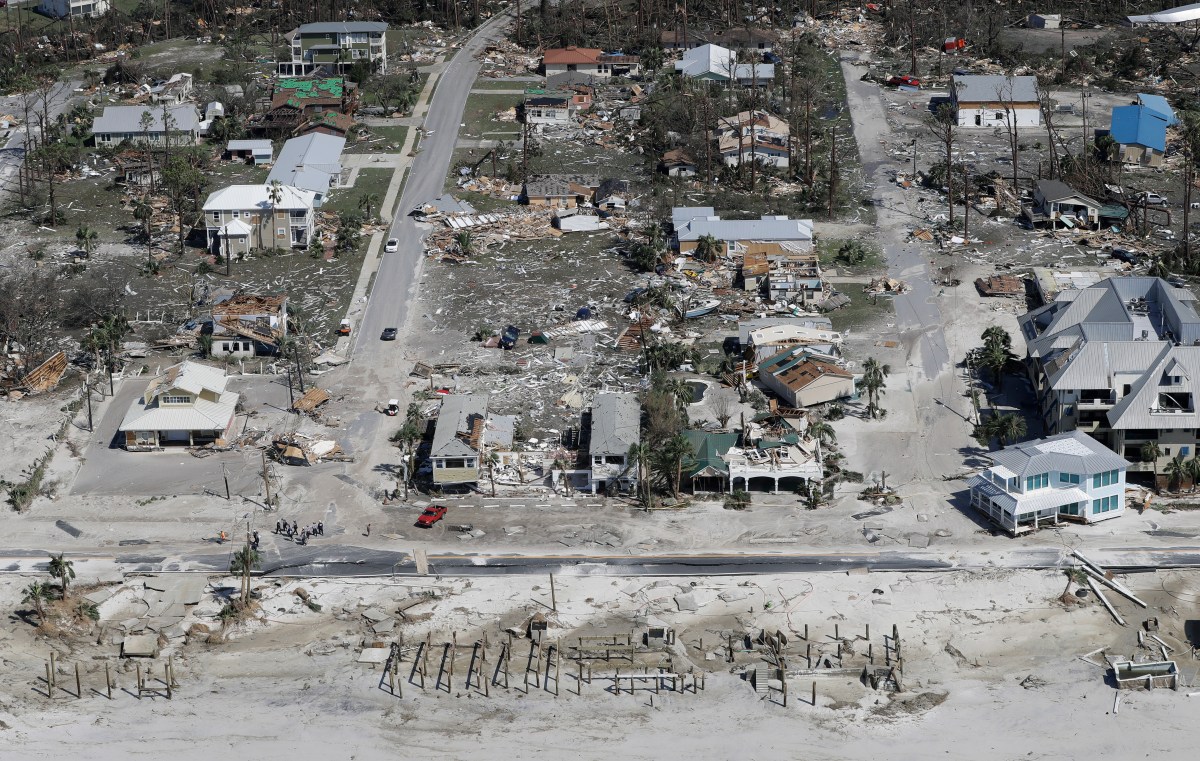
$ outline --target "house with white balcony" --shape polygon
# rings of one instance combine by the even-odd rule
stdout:
[[[253,249],[307,248],[315,230],[315,192],[284,185],[232,185],[210,194],[203,205],[209,252],[223,256],[243,254]]]
[[[1035,530],[1042,525],[1069,521],[1089,524],[1121,516],[1125,508],[1125,477],[1128,463],[1119,455],[1080,431],[1070,432],[1017,444],[991,454],[994,464],[969,480],[971,505],[1013,536]]]
[[[638,481],[637,467],[628,460],[629,449],[640,441],[641,408],[636,395],[632,393],[600,393],[595,396],[591,409],[589,451],[590,476],[589,484],[592,494],[603,493],[611,495],[634,492]]]
[[[376,73],[387,74],[387,56],[386,33],[389,24],[382,22],[316,22],[304,24],[287,34],[289,59],[277,62],[278,74],[290,76],[307,76],[320,69],[336,74],[345,74],[356,62],[368,62]]]

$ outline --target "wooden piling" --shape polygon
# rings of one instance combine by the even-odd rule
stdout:
[[[166,690],[168,699],[173,699],[172,690],[169,667],[164,663],[164,681],[166,685]]]
[[[560,673],[561,657],[560,648],[558,644],[554,644],[555,654],[555,697],[559,697],[559,689]]]
[[[809,630],[807,622],[804,626],[804,633],[803,637],[807,642],[809,639]]]
[[[110,673],[110,667],[108,662],[105,662],[105,676],[107,696],[110,701],[112,698],[112,683]]]
[[[806,654],[807,668],[812,669],[811,642],[807,642],[806,645]]]
[[[815,680],[811,687],[811,704],[814,708],[817,704],[817,686]]]
[[[51,698],[56,690],[56,660],[54,651],[50,651],[50,659],[49,663],[50,669],[50,684]]]
[[[834,636],[835,640],[840,640],[839,628],[839,624],[835,623],[834,627],[835,629],[835,634]]]
[[[52,699],[53,697],[53,684],[51,676],[51,667],[49,661],[45,661],[45,666],[47,690],[48,697]]]
[[[139,700],[142,695],[143,684],[142,679],[141,664],[136,664],[136,673],[137,693]]]
[[[81,681],[79,664],[75,663],[74,668],[75,674],[76,688],[76,698],[78,699],[82,698]]]
[[[865,639],[869,641],[870,639],[870,624],[866,622],[865,627]]]
[[[868,641],[868,655],[869,663],[874,664],[873,655],[873,645]]]

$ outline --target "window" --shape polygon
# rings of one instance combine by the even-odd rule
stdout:
[[[242,349],[243,351],[247,351],[251,350],[251,343],[248,341],[244,341],[246,342],[242,342]]]
[[[281,228],[277,228],[277,236],[282,237],[286,237],[287,233],[287,232],[286,228],[279,227]]]
[[[1080,516],[1084,507],[1084,503],[1080,502],[1064,504],[1058,508],[1058,513],[1063,515]]]
[[[189,396],[165,396],[162,397],[162,403],[167,404],[188,404],[191,400]]]
[[[232,218],[236,220],[241,218],[241,212],[237,210],[236,210],[232,212]]]
[[[1099,488],[1103,486],[1109,486],[1118,483],[1120,479],[1120,472],[1117,470],[1112,470],[1101,473],[1093,474],[1092,485],[1093,488]]]
[[[1179,454],[1180,457],[1187,457],[1190,453],[1190,447],[1185,445],[1180,447]]]
[[[1077,485],[1081,483],[1081,478],[1079,474],[1061,473],[1060,474],[1059,482],[1063,484],[1070,484]]]
[[[1026,477],[1026,491],[1030,491],[1038,489],[1049,487],[1049,473],[1044,473],[1038,475]]]
[[[1117,510],[1120,506],[1120,499],[1119,495],[1113,495],[1092,501],[1092,514],[1099,514]]]
[[[212,211],[211,214],[212,221],[220,223],[221,219],[221,211]]]

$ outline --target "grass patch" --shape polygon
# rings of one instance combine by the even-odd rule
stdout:
[[[528,86],[537,86],[536,82],[498,80],[494,78],[481,78],[476,80],[472,87],[473,90],[523,90]]]
[[[358,154],[380,152],[395,153],[401,150],[407,137],[409,128],[404,126],[375,126],[367,128],[367,137],[348,144],[346,152]]]
[[[871,241],[858,241],[861,245],[860,251],[864,257],[859,261],[854,261],[838,254],[845,244],[849,242],[845,239],[826,239],[818,241],[817,246],[820,263],[823,268],[834,268],[840,274],[849,275],[870,273],[878,270],[885,264],[880,247]]]
[[[498,121],[494,117],[497,112],[512,108],[523,102],[523,95],[507,94],[484,95],[476,94],[468,98],[462,122],[467,126],[460,129],[459,139],[481,138],[487,132],[489,137],[493,137],[492,133],[508,133],[518,136],[522,130],[519,123]]]
[[[841,291],[850,299],[850,304],[827,314],[836,331],[857,330],[877,325],[882,318],[894,314],[894,305],[891,298],[880,297],[872,304],[872,298],[863,292],[861,285],[847,283]]]
[[[328,202],[323,205],[322,210],[337,214],[357,212],[360,199],[367,194],[377,194],[381,205],[394,172],[390,169],[381,169],[367,168],[359,171],[353,187],[336,189]],[[373,213],[377,215],[381,212],[377,205]]]

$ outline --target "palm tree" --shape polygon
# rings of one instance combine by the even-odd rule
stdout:
[[[991,346],[985,347],[980,358],[981,364],[989,369],[993,375],[997,391],[1002,390],[1003,373],[1014,356],[1010,350],[1000,344],[992,344]]]
[[[50,555],[49,570],[51,577],[59,579],[61,583],[62,598],[67,599],[69,580],[76,578],[72,561],[65,560],[64,555],[61,553],[57,556]]]
[[[49,586],[43,582],[34,582],[26,586],[22,591],[22,604],[32,603],[39,618],[39,621],[44,623],[45,619],[44,601],[50,599],[51,593]]]
[[[1009,413],[996,417],[989,421],[991,429],[999,440],[1002,447],[1015,442],[1027,434],[1027,427],[1025,419],[1021,415]]]
[[[283,185],[279,180],[273,180],[268,187],[268,195],[271,205],[270,215],[271,223],[270,228],[273,232],[275,228],[275,218],[278,204],[282,202],[284,194]],[[259,236],[260,248],[263,248],[262,241],[262,227],[260,223],[259,227]],[[275,248],[274,241],[275,240],[272,236],[273,244],[272,248]]]
[[[627,459],[637,470],[638,488],[645,510],[653,508],[652,495],[649,479],[649,472],[650,462],[653,450],[648,444],[632,444],[628,450]]]
[[[461,230],[454,235],[454,240],[463,256],[471,256],[474,251],[474,239],[472,233],[468,230]]]
[[[90,258],[94,244],[98,238],[98,233],[93,229],[87,226],[83,226],[77,229],[75,236],[83,249],[87,258]]]
[[[364,212],[366,218],[369,219],[372,217],[372,210],[379,205],[380,201],[378,194],[374,193],[365,193],[360,196],[358,204],[358,208]]]
[[[1157,461],[1162,455],[1162,451],[1157,442],[1147,442],[1140,448],[1140,457],[1143,462],[1151,463],[1154,477],[1155,490],[1158,484],[1157,477],[1158,473],[1157,466]]]
[[[686,458],[694,457],[695,452],[684,434],[680,433],[669,438],[658,448],[656,460],[660,471],[670,487],[673,497],[679,497],[683,463]]]
[[[230,574],[241,576],[243,581],[241,602],[243,606],[247,604],[250,590],[249,577],[250,570],[260,568],[260,553],[251,547],[247,538],[247,544],[233,553],[230,563]]]
[[[886,379],[890,374],[890,365],[881,364],[872,356],[865,361],[863,377],[859,382],[860,387],[867,391],[869,404],[868,409],[871,418],[873,419],[877,416],[879,408],[879,396],[884,393],[884,387],[886,383]]]
[[[1010,335],[1002,328],[993,324],[982,333],[981,338],[984,342],[985,349],[997,345],[1001,346],[1006,349],[1010,349],[1012,344]]]
[[[1184,466],[1186,474],[1191,483],[1190,491],[1195,492],[1198,484],[1200,484],[1200,454],[1185,462]]]
[[[148,274],[153,268],[151,223],[153,216],[153,207],[143,199],[137,202],[134,208],[134,217],[143,223],[143,231],[145,235],[147,243],[147,262]]]
[[[713,262],[722,252],[722,245],[715,237],[710,234],[706,234],[698,238],[696,246],[692,253],[697,260],[705,262]]]
[[[817,421],[809,425],[808,432],[809,436],[824,444],[829,444],[836,441],[836,435],[834,429],[826,421]]]
[[[499,456],[494,452],[488,451],[483,458],[487,468],[489,481],[491,482],[491,496],[496,498],[496,483],[494,479],[494,468],[499,462]]]
[[[1165,473],[1168,477],[1169,481],[1169,489],[1176,492],[1181,486],[1187,475],[1187,467],[1182,457],[1177,455],[1170,460],[1165,469]]]

